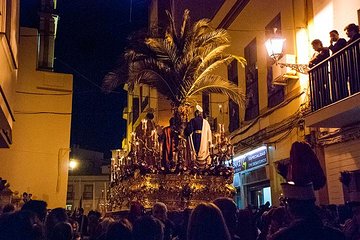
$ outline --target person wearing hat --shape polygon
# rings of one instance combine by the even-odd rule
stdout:
[[[208,164],[210,164],[209,147],[212,141],[212,135],[210,126],[207,120],[203,118],[203,109],[198,105],[196,105],[195,117],[190,120],[186,127],[184,132],[186,137],[189,139],[190,147],[196,161],[195,163],[198,167],[203,168]]]
[[[291,222],[289,226],[282,229],[269,237],[272,240],[341,240],[346,238],[341,231],[323,225],[320,217],[318,216],[315,203],[316,199],[314,191],[313,184],[309,183],[300,185],[296,185],[293,183],[285,183],[281,184],[284,196],[286,209],[291,219]]]

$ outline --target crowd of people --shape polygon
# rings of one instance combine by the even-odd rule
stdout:
[[[132,202],[129,211],[118,214],[103,216],[98,212],[92,210],[85,216],[82,208],[72,212],[67,211],[63,208],[58,208],[47,210],[46,202],[38,200],[27,201],[19,211],[9,204],[4,207],[0,216],[0,239],[57,240],[79,240],[83,239],[98,240],[115,240],[119,239],[140,240],[264,240],[298,239],[321,240],[360,239],[360,203],[355,203],[338,206],[334,205],[317,206],[312,184],[300,185],[285,183],[281,185],[285,196],[278,207],[271,206],[268,202],[258,208],[250,207],[243,209],[238,209],[234,201],[228,198],[219,198],[212,202],[201,203],[193,209],[186,209],[182,211],[168,212],[166,204],[160,202],[156,203],[151,210],[146,211],[139,202]]]
[[[359,28],[356,24],[352,23],[348,25],[347,25],[344,30],[349,39],[347,42],[344,38],[340,38],[339,34],[337,30],[333,30],[329,32],[330,38],[330,43],[329,47],[324,47],[322,41],[318,39],[314,39],[311,43],[313,48],[316,51],[309,62],[309,67],[311,68],[330,56],[330,50],[332,55],[333,54],[334,54],[343,48],[352,43],[356,40],[360,38]]]

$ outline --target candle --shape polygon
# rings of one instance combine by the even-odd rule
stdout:
[[[141,121],[142,125],[142,131],[143,129],[146,133],[147,125],[147,121],[148,120],[144,119]]]
[[[212,156],[214,153],[214,145],[212,143],[210,146],[210,152]]]
[[[139,151],[139,142],[137,140],[135,143],[135,150],[138,151]]]
[[[154,141],[155,143],[156,137],[156,130],[152,130],[151,133],[151,137],[152,141]]]
[[[215,143],[218,144],[220,143],[220,134],[216,133],[215,136]]]
[[[131,135],[132,142],[133,141],[137,140],[136,139],[136,132],[132,132]]]

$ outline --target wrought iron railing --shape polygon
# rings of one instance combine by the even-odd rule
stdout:
[[[347,46],[315,66],[309,70],[310,87],[312,111],[315,111],[352,95],[360,91],[360,39],[358,39]]]

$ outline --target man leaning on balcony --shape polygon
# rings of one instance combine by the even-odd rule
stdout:
[[[314,39],[311,43],[313,48],[315,51],[315,52],[309,62],[309,67],[311,68],[330,56],[329,51],[329,49],[325,47],[323,47],[322,41],[318,39]]]
[[[360,38],[359,28],[360,27],[353,23],[352,23],[348,25],[347,25],[344,30],[345,31],[347,36],[349,37],[349,40],[347,42],[348,45],[355,41],[356,40]]]

